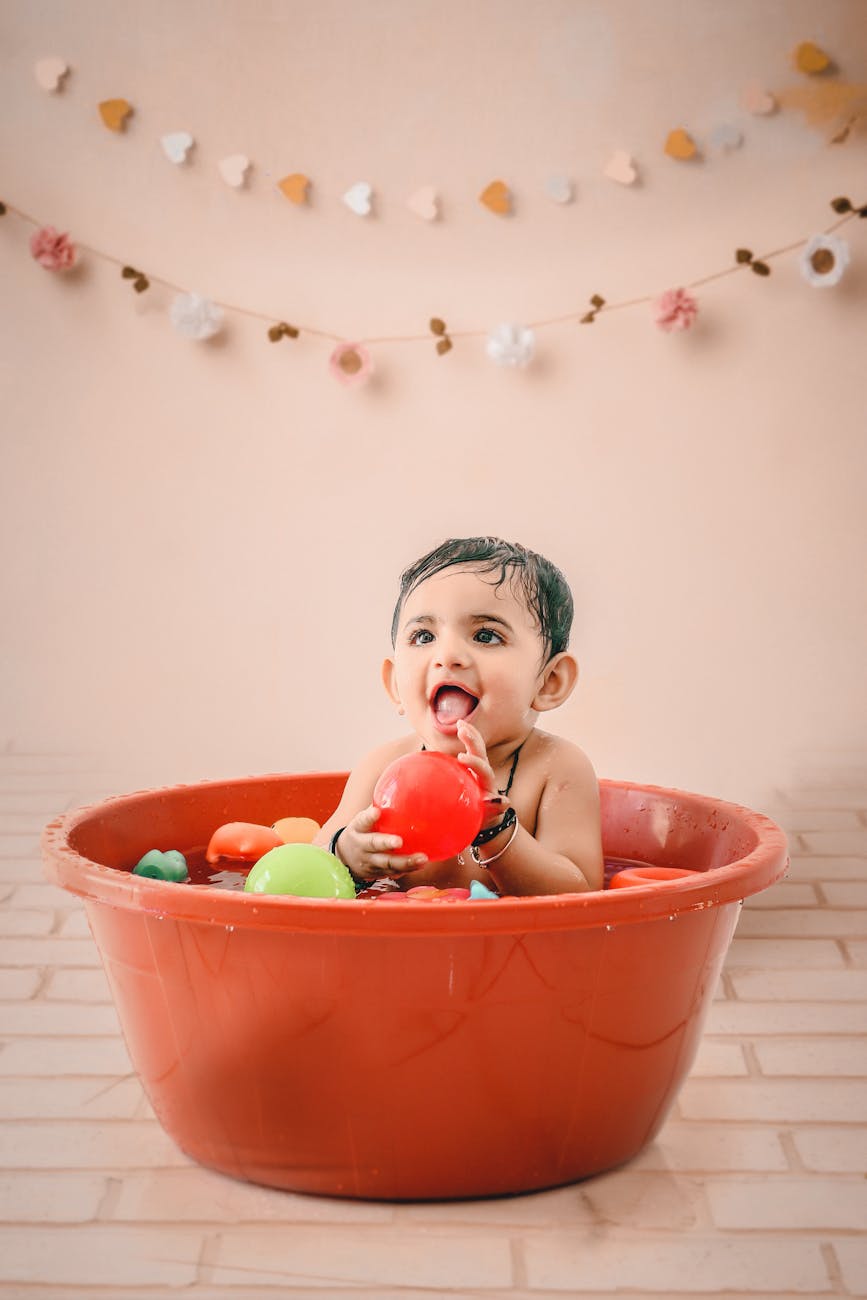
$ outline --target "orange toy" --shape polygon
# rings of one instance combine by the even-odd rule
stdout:
[[[647,866],[625,868],[613,875],[610,884],[610,888],[618,888],[635,887],[641,885],[657,885],[694,875],[695,872],[685,869]]]
[[[294,816],[281,818],[273,824],[273,829],[283,843],[311,843],[321,828],[319,822],[311,818]]]
[[[206,861],[213,863],[224,857],[244,861],[255,862],[267,852],[285,842],[276,831],[269,826],[245,822],[231,822],[220,826],[211,836],[206,853]]]

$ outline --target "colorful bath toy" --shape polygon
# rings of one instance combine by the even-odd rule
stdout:
[[[403,897],[415,902],[438,903],[453,903],[467,900],[471,897],[469,889],[458,887],[453,887],[442,889],[432,886],[416,886],[406,891]]]
[[[470,891],[470,897],[472,901],[497,900],[500,896],[496,891],[492,890],[481,882],[475,880],[471,882]]]
[[[311,843],[321,828],[319,823],[312,818],[295,816],[280,819],[273,824],[273,829],[283,843]]]
[[[278,833],[269,826],[239,821],[222,825],[212,835],[206,851],[206,860],[211,864],[223,857],[252,862],[256,861],[270,850],[279,846],[284,842]]]
[[[282,844],[266,853],[250,871],[244,886],[245,892],[260,894],[278,894],[317,898],[355,898],[355,885],[349,872],[337,858],[326,850],[311,844]]]
[[[429,751],[423,751],[402,756],[387,766],[376,783],[373,794],[373,805],[381,810],[375,831],[401,836],[400,854],[405,855],[424,853],[432,862],[448,859],[469,845],[480,829],[484,818],[484,796],[475,774],[451,755]]]
[[[161,851],[157,849],[152,849],[143,855],[133,869],[133,874],[154,879],[176,882],[181,882],[187,879],[189,874],[185,857],[179,850]]]
[[[612,876],[609,888],[622,888],[653,884],[657,885],[674,880],[687,877],[696,873],[686,869],[649,866],[631,867],[625,868]]]

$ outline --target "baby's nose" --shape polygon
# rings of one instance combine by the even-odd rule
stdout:
[[[464,638],[456,634],[441,634],[437,641],[438,659],[441,666],[445,667],[465,665],[469,658],[469,649]]]

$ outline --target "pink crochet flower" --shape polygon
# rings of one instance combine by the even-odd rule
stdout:
[[[75,263],[77,258],[77,250],[67,233],[58,233],[54,227],[46,226],[39,229],[31,236],[30,247],[32,255],[44,268],[54,271],[70,269]]]
[[[661,329],[667,332],[687,330],[694,322],[698,311],[698,303],[683,287],[666,291],[653,303],[654,321]]]
[[[332,375],[346,385],[357,385],[366,382],[373,370],[373,361],[368,351],[363,345],[356,343],[340,343],[334,348],[329,359],[329,368]]]

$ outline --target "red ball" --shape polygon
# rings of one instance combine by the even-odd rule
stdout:
[[[468,846],[478,833],[484,819],[484,795],[475,773],[452,756],[434,751],[421,751],[402,756],[388,765],[377,781],[373,794],[373,804],[381,810],[374,831],[401,836],[400,856],[423,853],[432,861],[440,861],[451,857]]]

